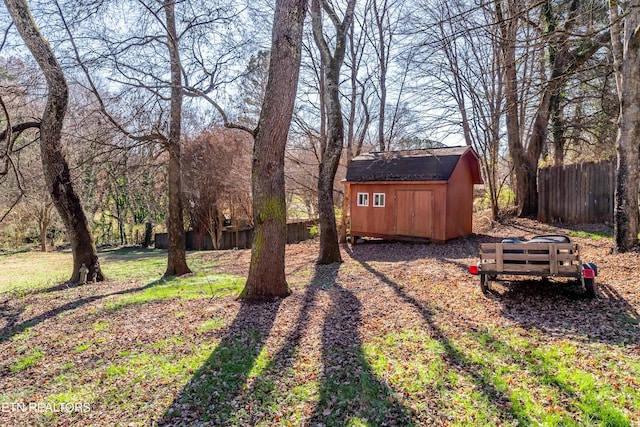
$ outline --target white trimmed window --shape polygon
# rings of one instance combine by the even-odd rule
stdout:
[[[367,193],[357,193],[357,206],[368,206],[369,204],[369,194]]]
[[[384,207],[385,205],[385,193],[374,193],[373,196],[373,206],[376,207]]]

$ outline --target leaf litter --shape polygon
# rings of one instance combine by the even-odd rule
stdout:
[[[580,247],[582,260],[595,262],[599,268],[599,299],[584,299],[580,286],[560,280],[514,280],[496,284],[489,298],[481,294],[478,277],[467,274],[467,266],[477,262],[478,243],[514,236],[528,238],[536,234],[574,232],[521,218],[496,225],[479,217],[474,224],[475,234],[439,245],[372,241],[342,248],[343,264],[316,267],[317,241],[287,246],[287,270],[292,296],[268,304],[243,304],[231,296],[182,300],[173,298],[109,310],[108,303],[138,291],[146,284],[138,281],[114,281],[34,294],[2,295],[0,383],[0,403],[88,401],[91,411],[67,413],[2,412],[0,425],[421,425],[518,425],[522,424],[579,425],[586,420],[628,420],[620,425],[637,425],[640,415],[637,378],[640,374],[640,280],[636,277],[640,253],[610,254],[611,238],[571,237]],[[215,264],[215,273],[247,276],[250,250],[235,250],[197,254]],[[34,365],[17,370],[11,368],[30,355],[35,348],[44,354]],[[592,403],[604,397],[612,398],[610,406]],[[584,226],[589,233],[601,232],[602,226]]]

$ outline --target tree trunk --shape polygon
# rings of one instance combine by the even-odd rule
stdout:
[[[339,23],[333,18],[333,22],[336,27],[335,44],[335,50],[332,54],[324,37],[320,2],[325,0],[312,0],[311,10],[314,39],[319,49],[325,65],[325,74],[319,77],[324,80],[325,93],[324,98],[327,121],[327,142],[321,159],[318,182],[318,201],[320,232],[320,244],[318,264],[329,264],[342,261],[341,257],[336,224],[334,199],[333,194],[335,177],[339,163],[344,143],[344,125],[340,100],[340,70],[343,63],[346,51],[347,32],[352,22],[355,4],[355,0],[350,0],[346,8],[343,21]],[[323,5],[325,10],[331,10],[331,16],[337,16],[326,1]]]
[[[175,19],[175,0],[165,0],[164,7],[166,17],[167,45],[169,51],[171,75],[171,104],[169,136],[166,143],[169,154],[168,179],[168,216],[167,220],[168,242],[168,254],[167,267],[164,276],[180,276],[191,272],[186,261],[186,250],[183,217],[182,177],[181,158],[182,83],[180,60],[178,48],[178,42]]]
[[[549,98],[547,93],[544,94],[542,104],[537,112],[528,149],[524,148],[520,134],[519,100],[516,58],[517,17],[519,13],[519,5],[517,1],[511,0],[507,1],[507,8],[508,16],[505,16],[501,0],[495,0],[496,13],[501,34],[500,47],[502,54],[504,70],[504,81],[507,137],[509,152],[513,166],[515,178],[515,190],[518,216],[523,217],[537,214],[538,195],[537,190],[537,165],[543,143],[546,137],[546,127],[548,123],[548,108]]]
[[[40,126],[40,148],[46,184],[69,237],[73,256],[73,271],[70,282],[78,283],[80,267],[84,264],[89,270],[87,281],[100,281],[104,280],[94,242],[90,232],[87,218],[72,183],[68,164],[62,152],[61,133],[68,103],[68,86],[62,70],[49,45],[37,29],[25,0],[4,0],[14,23],[26,45],[39,65],[45,77],[49,91]]]
[[[564,150],[566,143],[565,128],[565,124],[562,107],[560,103],[562,97],[560,93],[556,93],[552,98],[551,104],[552,130],[552,135],[554,151],[554,166],[562,166],[564,163]]]
[[[387,70],[387,55],[384,35],[384,20],[385,16],[388,12],[386,8],[386,1],[383,5],[382,11],[378,10],[377,0],[373,0],[373,7],[376,23],[376,28],[378,32],[379,44],[377,53],[378,55],[379,75],[380,94],[380,104],[378,122],[378,145],[380,151],[384,151],[390,148],[385,140],[385,124],[386,108],[387,88],[386,84]]]
[[[516,66],[516,38],[518,22],[518,3],[512,0],[507,1],[508,17],[504,15],[501,0],[496,0],[496,12],[501,31],[501,45],[503,60],[506,110],[507,141],[516,180],[516,201],[518,209],[518,216],[524,217],[538,213],[537,158],[533,160],[534,154],[544,133],[541,129],[542,124],[540,115],[545,111],[540,108],[534,124],[533,135],[529,148],[529,153],[524,149],[520,135],[520,119],[518,112],[520,101],[518,94],[518,72]]]
[[[357,65],[357,52],[355,44],[354,29],[353,24],[349,30],[349,35],[348,39],[350,51],[351,64],[350,77],[349,115],[347,123],[346,168],[348,168],[354,155],[356,120],[356,108],[358,96],[357,90],[358,84],[358,74],[359,68]],[[343,199],[343,204],[341,221],[341,225],[339,229],[339,243],[346,243],[347,239],[347,235],[349,207],[349,203],[348,184],[345,187],[345,193]]]
[[[52,217],[51,212],[52,206],[46,203],[43,203],[38,206],[38,224],[39,232],[41,247],[41,251],[46,253],[48,251],[47,238],[47,231],[52,221]]]
[[[318,260],[318,264],[329,264],[342,261],[341,257],[336,224],[335,210],[333,194],[335,176],[340,157],[341,145],[337,152],[330,153],[324,156],[325,160],[320,165],[320,171],[318,181],[318,201],[320,232],[320,244]],[[331,145],[332,138],[330,135],[329,140]],[[329,146],[326,152],[329,153]]]
[[[151,222],[146,222],[145,225],[145,229],[143,245],[144,248],[151,246],[152,234],[153,226]]]
[[[618,124],[617,147],[617,163],[614,220],[614,240],[616,252],[626,252],[638,243],[638,217],[639,213],[638,200],[640,173],[640,80],[637,73],[640,68],[640,35],[637,29],[640,24],[640,1],[635,0],[628,3],[624,16],[624,29],[620,28],[617,2],[613,1],[610,4],[611,30],[616,78],[620,108]],[[619,37],[622,32],[622,44]]]
[[[250,300],[269,300],[274,298],[287,296],[290,292],[285,278],[286,212],[284,166],[284,153],[295,101],[301,57],[303,24],[307,5],[307,0],[276,0],[272,37],[271,58],[264,101],[255,135],[252,175],[254,234],[249,274],[240,298]]]
[[[41,219],[39,226],[40,230],[41,251],[45,253],[48,251],[47,244],[47,229],[48,225],[45,225],[45,223],[44,219]]]
[[[561,162],[564,146],[564,138],[561,117],[561,97],[567,78],[598,51],[603,44],[599,36],[571,50],[568,46],[567,38],[571,30],[579,2],[572,2],[563,29],[557,30],[558,19],[549,2],[543,4],[542,20],[546,23],[545,38],[548,38],[548,54],[551,76],[545,81],[540,103],[528,142],[526,152],[519,134],[521,124],[518,119],[519,100],[516,63],[517,25],[523,2],[508,0],[505,13],[502,0],[494,0],[501,36],[500,44],[505,68],[506,121],[509,149],[513,164],[516,180],[516,195],[519,216],[537,215],[538,202],[537,181],[537,167],[542,152],[546,145],[550,116],[554,121],[554,140],[556,144],[556,161]]]
[[[223,235],[224,227],[224,216],[221,209],[217,209],[217,225],[215,230],[215,234],[216,248],[217,249],[221,248],[222,244]]]
[[[339,228],[339,243],[347,243],[347,233],[346,233],[349,223],[350,208],[349,205],[349,189],[348,184],[345,185],[345,189],[342,206],[343,205],[342,209],[341,224]],[[351,163],[347,160],[347,167]]]
[[[333,194],[335,177],[339,163],[343,145],[344,133],[344,127],[339,98],[339,74],[340,64],[335,64],[333,60],[327,68],[326,88],[327,92],[325,99],[327,104],[328,128],[327,146],[323,154],[319,172],[318,185],[318,201],[320,232],[320,243],[318,264],[329,264],[342,261],[341,257],[336,224],[334,199]]]
[[[340,251],[336,224],[334,199],[333,194],[335,177],[343,146],[344,132],[344,127],[339,98],[339,76],[340,64],[336,64],[333,57],[327,66],[325,82],[326,92],[325,96],[328,124],[328,135],[326,148],[322,154],[322,160],[319,166],[318,189],[318,201],[320,232],[320,243],[318,264],[329,264],[342,261]]]
[[[501,34],[500,47],[503,56],[506,121],[507,137],[509,152],[514,167],[515,179],[515,190],[518,207],[518,214],[522,216],[537,213],[537,208],[533,211],[533,204],[537,201],[530,200],[532,187],[535,189],[535,176],[521,141],[520,134],[520,121],[518,111],[519,102],[516,60],[516,46],[517,20],[512,16],[517,16],[517,11],[510,9],[516,7],[516,3],[512,0],[508,2],[509,16],[505,17],[501,0],[495,0],[496,13]],[[536,191],[532,192],[537,195]]]

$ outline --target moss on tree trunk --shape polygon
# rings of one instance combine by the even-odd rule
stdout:
[[[284,167],[284,153],[295,101],[301,56],[303,22],[306,12],[306,0],[276,0],[272,39],[271,57],[264,101],[255,135],[252,171],[253,211],[254,219],[254,236],[249,274],[240,298],[248,300],[267,300],[287,296],[290,292],[285,276],[286,214]]]

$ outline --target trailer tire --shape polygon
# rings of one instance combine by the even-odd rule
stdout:
[[[588,298],[596,298],[597,296],[597,292],[596,288],[595,279],[593,278],[583,278],[585,289],[585,296]]]
[[[486,274],[481,273],[480,276],[480,287],[483,294],[487,295],[490,291],[489,280]]]

